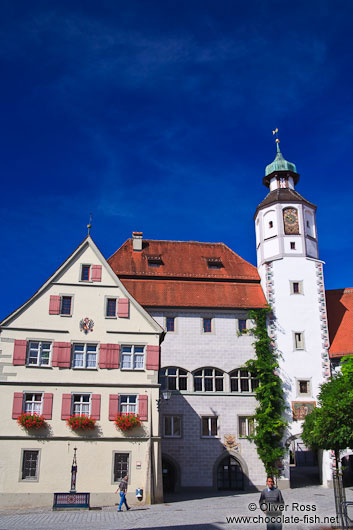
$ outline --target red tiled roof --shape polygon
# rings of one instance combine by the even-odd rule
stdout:
[[[326,295],[328,322],[330,341],[330,357],[340,357],[346,355],[353,355],[353,288],[347,288],[345,289],[327,290]]]
[[[186,307],[223,308],[257,308],[266,306],[266,300],[260,284],[260,279],[256,268],[247,262],[222,243],[210,243],[144,240],[142,251],[134,251],[132,247],[132,239],[128,239],[113,255],[108,261],[113,269],[130,293],[141,305],[151,307]],[[163,264],[158,267],[151,267],[148,263],[148,258],[153,259],[159,258]],[[208,259],[212,264],[221,263],[221,268],[208,268]]]
[[[256,268],[239,256],[223,243],[211,243],[147,240],[143,240],[143,251],[134,251],[132,247],[132,239],[128,239],[107,261],[118,276],[127,275],[169,277],[214,278],[249,280],[259,281],[259,276]],[[223,266],[219,269],[208,269],[207,258],[219,258]],[[160,257],[163,263],[160,267],[149,267],[147,257]]]
[[[120,278],[123,284],[135,299],[143,306],[158,307],[186,307],[223,308],[255,308],[264,307],[266,303],[265,297],[261,288],[260,284],[212,282],[196,281],[164,280],[126,279]]]

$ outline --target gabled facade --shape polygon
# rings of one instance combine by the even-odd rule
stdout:
[[[327,310],[329,326],[330,346],[329,352],[332,368],[336,369],[343,357],[353,355],[353,288],[346,288],[344,289],[326,290],[326,296]]]
[[[164,491],[168,492],[187,487],[241,490],[248,490],[265,484],[265,473],[253,443],[246,438],[254,428],[253,417],[256,405],[254,391],[258,382],[241,366],[254,355],[253,338],[244,332],[250,325],[248,309],[265,307],[266,303],[256,268],[244,260],[222,243],[209,243],[143,240],[142,233],[133,233],[133,238],[126,241],[108,261],[127,289],[167,331],[161,350],[160,380],[162,388],[171,392],[171,398],[160,402]]]
[[[54,274],[23,306],[2,321],[0,340],[0,393],[3,412],[0,433],[2,468],[0,475],[1,503],[6,506],[52,505],[54,492],[68,492],[70,488],[70,474],[74,447],[77,447],[77,492],[91,492],[91,504],[113,503],[118,500],[114,493],[121,476],[129,474],[128,500],[135,501],[135,488],[144,489],[143,502],[155,502],[161,499],[161,466],[157,403],[159,396],[158,373],[160,344],[164,336],[163,329],[139,304],[126,289],[107,263],[89,235],[76,250]],[[27,432],[18,425],[17,418],[23,412],[35,412],[45,417],[45,428]],[[116,428],[114,420],[119,412],[132,412],[139,415],[142,425],[124,433]],[[93,431],[72,431],[67,424],[68,417],[82,414],[90,416],[97,421]]]

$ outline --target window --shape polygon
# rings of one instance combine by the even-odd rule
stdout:
[[[254,419],[253,417],[239,417],[239,438],[245,438],[255,433],[255,426]]]
[[[187,371],[179,368],[170,367],[160,370],[160,381],[162,389],[171,390],[187,390]]]
[[[135,395],[120,395],[119,400],[119,412],[122,413],[126,414],[128,413],[132,413],[136,414],[137,412],[137,396]]]
[[[24,398],[24,412],[32,414],[41,414],[42,412],[42,401],[43,397],[42,393],[25,393]]]
[[[49,366],[50,362],[51,344],[50,342],[30,341],[28,345],[28,349],[27,366]]]
[[[108,317],[116,317],[117,315],[117,299],[115,298],[107,298],[106,301],[106,307],[105,316]]]
[[[273,221],[269,221],[269,227],[270,229],[273,228]]]
[[[21,476],[22,480],[31,480],[35,481],[38,480],[39,464],[39,450],[23,450],[22,455],[22,465]]]
[[[246,331],[247,327],[247,321],[244,319],[239,319],[238,322],[238,329],[240,333],[242,333]]]
[[[306,222],[307,229],[308,228],[310,228],[310,223],[308,219]]]
[[[210,318],[206,317],[208,318],[203,318],[203,328],[202,328],[204,333],[208,333],[212,332],[212,318]]]
[[[149,268],[150,267],[159,267],[163,265],[163,263],[162,259],[160,255],[149,255],[151,256],[146,256],[147,258]]]
[[[296,248],[295,244],[296,243],[292,241],[291,243],[290,241],[290,249],[293,250]]]
[[[118,452],[114,453],[113,476],[113,480],[115,483],[120,482],[123,477],[127,475],[129,475],[129,454],[127,453],[116,453]]]
[[[71,315],[72,296],[62,296],[61,299],[60,310],[60,314],[63,315]]]
[[[82,344],[74,344],[73,347],[73,363],[72,361],[73,368],[82,368],[86,369],[91,368],[97,368],[97,344],[86,344],[80,343]]]
[[[231,392],[254,392],[259,385],[258,381],[255,377],[251,375],[251,373],[246,370],[241,370],[237,369],[230,373],[231,388]]]
[[[223,373],[219,370],[211,368],[205,368],[194,372],[194,391],[214,392],[223,391]]]
[[[221,259],[218,257],[214,257],[210,258],[207,258],[207,264],[209,269],[221,269],[223,266]]]
[[[301,281],[290,281],[290,290],[291,294],[303,294],[303,282]]]
[[[167,332],[174,332],[175,330],[175,317],[169,316],[167,317],[166,318],[166,328]]]
[[[144,346],[123,346],[121,354],[121,370],[144,370]]]
[[[90,281],[90,272],[91,266],[89,265],[82,265],[81,268],[81,278],[80,276],[81,281]]]
[[[179,416],[164,416],[163,419],[163,429],[164,437],[169,437],[180,438],[181,436],[181,417]]]
[[[202,437],[206,437],[208,438],[217,436],[218,429],[217,424],[218,418],[215,416],[212,416],[208,417],[203,417],[201,418],[202,426]]]
[[[301,332],[294,332],[294,346],[295,350],[303,350],[304,348],[304,334]]]
[[[307,396],[311,395],[310,380],[297,380],[297,392],[298,394],[303,396],[303,395]]]
[[[76,416],[87,415],[91,414],[90,413],[91,395],[89,394],[73,394],[72,407],[72,414]]]

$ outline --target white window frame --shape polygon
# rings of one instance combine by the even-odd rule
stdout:
[[[85,393],[87,392],[81,393],[76,392],[72,394],[71,411],[71,415],[76,416],[83,416],[81,415],[90,416],[91,414],[92,399],[92,394],[90,393]],[[75,404],[79,404],[79,413],[75,412]],[[84,405],[86,409],[86,407],[87,403],[88,405],[88,412],[84,411],[83,409]],[[80,400],[79,401],[75,401],[75,396],[80,396]],[[87,397],[88,396],[88,403],[87,402],[87,401],[83,401],[83,397]]]
[[[203,416],[205,415],[201,416],[201,438],[207,439],[212,438],[218,438],[219,427],[218,416]],[[208,420],[208,430],[209,434],[204,436],[203,431],[203,424],[206,419]],[[212,420],[216,420],[216,428],[217,434],[212,434]]]
[[[33,367],[50,367],[51,365],[52,351],[52,341],[31,340],[29,341],[28,342],[27,349],[27,353],[26,366]],[[49,349],[44,350],[49,352],[48,363],[43,363],[42,360],[43,347],[41,346],[44,344],[49,344]],[[32,351],[37,351],[37,362],[35,363],[31,363],[29,362],[30,358],[30,352]],[[31,344],[35,344],[33,343],[38,343],[38,349],[32,348],[31,349]]]
[[[145,345],[134,344],[121,344],[120,363],[120,369],[123,371],[141,371],[145,370],[146,350]],[[136,356],[143,356],[143,366],[136,367]],[[130,357],[130,363],[129,367],[124,367],[124,356]],[[136,352],[134,348],[141,348],[144,350],[141,352]],[[131,352],[124,351],[124,348],[131,348]]]
[[[177,414],[169,415],[169,414],[163,416],[163,437],[168,438],[181,438],[182,436],[182,416]],[[171,421],[171,434],[166,434],[166,420],[168,417]],[[175,435],[174,431],[174,427],[175,419],[176,417],[179,421],[179,427],[180,433]]]
[[[104,317],[107,319],[117,319],[118,301],[118,297],[110,296],[105,296],[104,311]],[[109,315],[107,314],[108,306],[108,300],[115,300],[115,315]]]
[[[43,392],[36,392],[26,391],[23,395],[23,411],[24,413],[33,414],[37,414],[41,415],[43,410]],[[36,400],[35,398],[36,396],[40,396],[40,400]],[[27,399],[27,396],[32,396],[32,399]],[[37,410],[34,409],[37,408]]]
[[[83,263],[81,264],[80,265],[80,270],[79,281],[85,283],[91,283],[92,281],[92,264],[87,263]],[[87,280],[82,279],[83,269],[85,267],[89,267],[89,279]]]
[[[41,453],[41,449],[35,448],[25,448],[21,450],[20,470],[19,477],[19,482],[39,482],[40,459]],[[36,468],[35,471],[36,471],[35,476],[31,477],[23,477],[24,463],[25,453],[28,452],[36,452],[37,454]]]
[[[60,294],[60,311],[59,313],[61,317],[71,317],[73,313],[73,307],[74,297],[72,294],[68,294],[64,293],[66,294]],[[71,298],[70,311],[70,313],[62,313],[62,308],[63,298]]]
[[[223,371],[217,368],[209,367],[204,367],[194,371],[192,375],[193,377],[193,392],[206,392],[219,393],[225,391],[225,380],[224,375],[225,375]],[[202,384],[202,390],[195,390],[195,373],[201,371],[203,372],[201,376],[197,375],[196,378],[201,378]],[[212,379],[212,383],[213,389],[211,390],[205,390],[205,379]],[[216,380],[222,380],[223,386],[222,390],[216,390]],[[205,370],[212,370],[212,375],[205,375]],[[216,371],[222,373],[222,376],[216,375]]]
[[[295,281],[290,281],[290,294],[293,295],[303,295],[303,281],[301,280],[293,280]],[[298,292],[295,292],[294,289],[294,284],[298,284]]]
[[[255,421],[253,416],[238,416],[238,435],[239,439],[243,439],[246,438],[255,432],[256,424],[255,426]],[[242,434],[241,423],[242,422],[246,423],[245,424],[245,428],[246,434]],[[252,426],[250,429],[250,424],[252,424]]]
[[[206,334],[206,335],[210,334],[214,334],[215,330],[215,328],[214,317],[205,315],[207,316],[202,316],[201,321],[201,330],[202,334]],[[204,328],[204,321],[206,320],[210,320],[211,322],[211,330],[209,331],[205,331]]]
[[[243,369],[238,368],[229,373],[230,383],[230,391],[236,393],[254,393],[256,389],[258,387],[258,383],[255,389],[254,387],[253,389],[253,380],[259,381],[258,380],[258,379],[252,375],[251,376],[251,372],[250,372],[243,368]],[[248,380],[249,390],[242,390],[241,380]],[[232,390],[232,380],[237,380],[238,382],[238,391]],[[244,371],[247,371],[247,376],[240,374]],[[238,372],[237,376],[235,373]]]
[[[122,414],[127,414],[129,413],[138,414],[138,395],[136,394],[119,394],[119,413]],[[126,410],[122,410],[122,405],[126,405]],[[126,398],[126,402],[122,403],[122,398]],[[131,399],[132,397],[135,401],[134,403]]]
[[[293,339],[294,351],[301,351],[305,350],[305,345],[304,332],[302,331],[293,331]],[[300,342],[298,342],[297,337],[297,335],[301,335],[301,339]]]
[[[312,382],[311,384],[311,379],[305,378],[298,378],[296,379],[297,395],[299,397],[312,397],[312,392],[311,388]],[[308,386],[307,385],[308,391],[307,393],[300,392],[300,383],[302,382],[306,382]]]
[[[161,369],[161,371],[164,370],[166,371],[165,375],[160,372],[160,378],[164,378],[166,383],[166,385],[162,385],[162,389],[169,390],[187,391],[188,389],[188,374],[187,370],[177,367],[172,366],[168,366]],[[170,379],[175,379],[176,383],[176,388],[174,389],[169,388],[169,380],[172,380]],[[180,389],[180,379],[186,380],[186,389]],[[176,374],[170,374],[169,376],[169,370],[176,370]],[[181,370],[187,374],[180,374]]]
[[[77,370],[81,369],[82,370],[93,370],[97,369],[98,351],[98,344],[96,343],[85,343],[77,342],[72,344],[72,368]],[[83,346],[83,351],[81,352],[76,352],[78,353],[82,353],[83,357],[83,366],[75,366],[75,347],[77,347],[78,346]],[[96,349],[95,351],[95,360],[96,358],[95,366],[87,366],[88,356],[94,352],[88,352],[87,349],[89,347],[93,347],[94,345]]]

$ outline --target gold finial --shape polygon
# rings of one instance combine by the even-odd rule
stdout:
[[[92,228],[92,213],[90,213],[89,222],[87,225],[88,235],[89,237],[90,233],[90,229]]]
[[[275,143],[276,141],[277,145],[280,141],[278,137],[278,128],[277,128],[271,132],[273,132],[273,135],[276,135]]]

